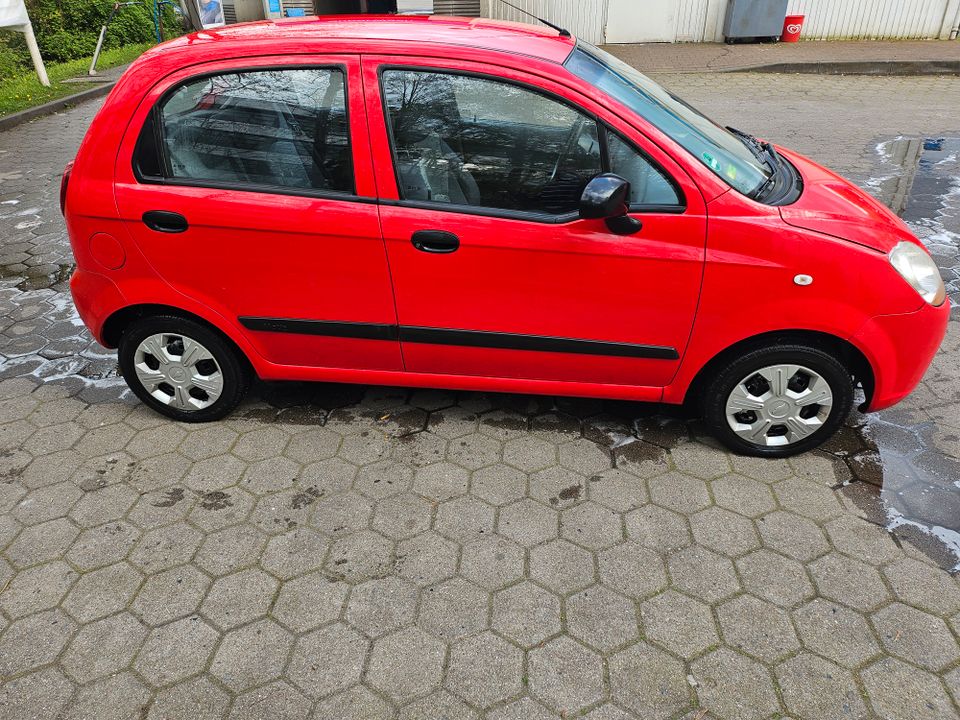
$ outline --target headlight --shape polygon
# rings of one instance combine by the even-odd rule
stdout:
[[[904,241],[897,244],[889,255],[890,262],[897,271],[920,295],[924,300],[932,305],[939,306],[945,301],[945,287],[937,266],[928,253],[920,247],[912,243]]]

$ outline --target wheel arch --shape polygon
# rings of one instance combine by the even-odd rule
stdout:
[[[143,303],[123,307],[111,314],[103,323],[101,332],[102,340],[107,348],[117,348],[124,331],[134,322],[145,317],[163,315],[181,317],[199,323],[217,334],[231,347],[236,351],[237,355],[249,369],[254,370],[254,366],[244,348],[224,329],[208,319],[178,307],[161,304],[149,303]]]
[[[852,343],[840,337],[823,332],[806,330],[785,330],[762,333],[739,341],[719,352],[699,369],[684,394],[683,404],[689,405],[697,400],[702,394],[704,386],[723,366],[738,356],[750,351],[764,347],[788,344],[805,344],[829,353],[851,369],[853,378],[861,384],[867,399],[862,407],[869,403],[874,387],[874,374],[872,366],[864,354]]]

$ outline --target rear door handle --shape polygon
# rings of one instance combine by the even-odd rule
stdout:
[[[437,254],[450,253],[454,252],[459,248],[460,244],[459,238],[454,234],[449,232],[437,230],[422,230],[413,233],[411,240],[414,247],[420,251]]]
[[[188,227],[188,222],[184,216],[176,212],[157,210],[152,210],[143,213],[142,220],[147,227],[157,232],[170,233],[180,233],[186,231]]]

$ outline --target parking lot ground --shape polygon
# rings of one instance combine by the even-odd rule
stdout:
[[[557,398],[303,384],[264,385],[227,421],[200,426],[172,423],[144,409],[124,391],[112,354],[93,343],[75,315],[65,283],[73,263],[57,205],[59,176],[98,106],[95,102],[0,133],[0,593],[0,718],[358,718],[590,718],[891,718],[943,720],[960,716],[960,584],[954,575],[960,536],[960,335],[953,321],[944,346],[920,388],[896,409],[867,418],[857,415],[827,448],[786,461],[758,461],[724,453],[691,418],[658,407]],[[660,78],[669,88],[721,121],[797,149],[903,207],[905,216],[930,245],[955,293],[960,225],[958,166],[960,79],[738,74],[674,74]]]

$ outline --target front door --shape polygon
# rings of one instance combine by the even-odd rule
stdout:
[[[354,55],[223,62],[182,71],[151,91],[136,114],[117,160],[115,192],[120,214],[149,263],[174,289],[214,310],[247,335],[266,359],[279,365],[402,370],[393,295],[379,223],[362,96],[359,61]]]
[[[363,57],[373,151],[381,198],[381,222],[395,288],[401,342],[407,371],[660,388],[673,378],[690,334],[700,288],[706,229],[704,202],[691,181],[658,148],[638,146],[641,135],[613,133],[599,109],[556,84],[504,69],[491,77],[489,66],[424,58],[396,60]],[[612,234],[602,220],[579,220],[576,207],[586,181],[606,169],[619,173],[632,182],[631,206],[644,224],[640,233],[625,237]]]

